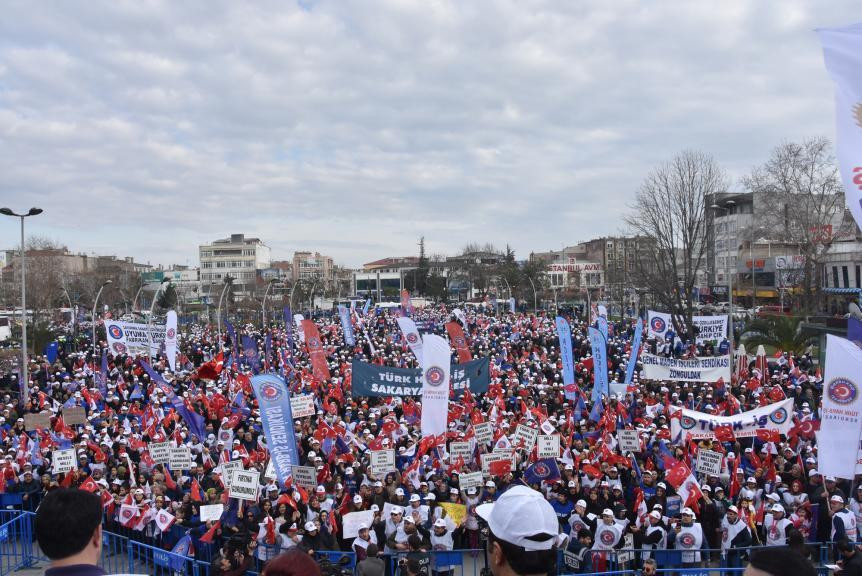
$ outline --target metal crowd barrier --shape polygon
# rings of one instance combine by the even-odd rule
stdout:
[[[31,566],[33,562],[31,551],[33,539],[32,526],[29,518],[21,514],[11,518],[4,514],[3,522],[0,526],[0,574],[8,574],[19,569]]]

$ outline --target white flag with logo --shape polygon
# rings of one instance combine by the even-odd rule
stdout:
[[[422,356],[422,339],[415,323],[410,317],[398,317],[397,322],[408,345],[416,358],[421,362]]]
[[[177,340],[177,313],[173,310],[169,310],[166,317],[165,334],[165,352],[172,371],[176,372]]]
[[[851,341],[828,334],[825,358],[826,362],[823,387],[823,405],[820,430],[817,434],[818,458],[818,471],[825,476],[832,476],[848,479],[854,479],[859,448],[860,432],[862,428],[862,356],[862,350]]]
[[[422,436],[435,436],[445,433],[447,429],[451,351],[448,342],[440,336],[428,334],[424,337],[421,363],[422,375],[422,401],[421,428]]]
[[[840,28],[818,30],[824,53],[825,65],[836,87],[835,93],[837,125],[836,135],[838,160],[844,186],[846,203],[858,226],[862,227],[862,23]]]
[[[155,522],[161,532],[166,532],[171,526],[175,521],[175,517],[166,510],[162,509],[158,511],[155,517]]]

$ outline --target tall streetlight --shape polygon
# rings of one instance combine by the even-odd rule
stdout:
[[[534,296],[534,312],[537,311],[537,295],[535,286],[533,281],[528,275],[527,278],[529,281],[531,285]]]
[[[98,301],[103,290],[107,285],[112,284],[112,280],[109,279],[102,283],[99,289],[95,298],[92,313],[92,342],[94,358],[97,351],[96,348],[96,339],[97,311]]]
[[[22,395],[20,399],[22,405],[27,402],[29,394],[29,380],[27,350],[27,323],[26,300],[26,259],[24,225],[24,220],[26,217],[39,215],[44,211],[41,208],[33,207],[25,214],[18,214],[6,207],[0,209],[0,214],[20,218],[21,248],[20,247],[21,267],[21,312],[22,334],[22,345],[21,368],[19,376],[21,377],[20,388]]]
[[[162,290],[166,288],[170,282],[170,278],[163,278],[156,291],[153,297],[147,324],[148,355],[148,360],[152,361],[152,350],[153,344],[151,334],[151,326],[155,307],[158,297]]]
[[[277,278],[273,278],[269,280],[263,299],[262,308],[262,312],[263,326],[266,330],[266,304],[268,295],[270,290],[277,281]]]
[[[728,326],[729,330],[728,339],[730,346],[730,353],[731,363],[733,363],[735,353],[734,340],[734,326],[733,307],[732,270],[728,271],[728,260],[735,262],[735,257],[730,258],[726,258],[725,267],[728,278],[728,311],[729,315],[728,322]],[[732,209],[736,202],[732,200],[728,200],[723,207],[717,204],[713,204],[709,207],[716,211],[723,210],[726,215],[730,215]],[[734,253],[736,250],[736,240],[734,240]]]
[[[222,344],[221,321],[221,310],[222,304],[225,294],[231,284],[232,284],[233,278],[227,274],[224,278],[224,286],[220,295],[217,310],[217,329],[218,337],[219,353],[221,350]]]

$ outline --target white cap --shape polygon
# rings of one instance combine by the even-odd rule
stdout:
[[[785,511],[783,507],[779,504],[774,504],[770,509],[771,512],[779,512],[784,513]]]
[[[656,510],[654,510],[649,513],[650,518],[651,517],[657,519],[661,519],[661,515],[662,516],[660,512]]]
[[[681,511],[681,515],[686,515],[694,517],[695,515],[694,511],[691,508],[687,507]]]
[[[363,500],[362,496],[357,494],[353,498],[353,502],[356,504],[360,504],[364,501]]]
[[[605,508],[602,512],[602,516],[613,516],[613,512],[611,509],[607,508]]]
[[[843,504],[844,500],[842,496],[836,494],[830,497],[830,502],[837,502]]]
[[[738,514],[738,508],[734,505],[732,505],[728,507],[727,511],[729,512],[733,512]]]
[[[587,507],[587,504],[585,500],[581,499],[582,500],[578,500],[575,505],[577,507],[579,506],[585,508]]]
[[[528,551],[549,550],[554,546],[559,530],[558,520],[553,508],[543,495],[525,486],[514,486],[502,494],[495,503],[483,504],[476,507],[476,513],[487,522],[492,533],[499,539],[521,547]],[[544,536],[543,540],[535,540],[536,536]]]
[[[315,523],[311,521],[307,522],[306,522],[304,527],[307,532],[314,531],[312,530],[317,530],[317,527]]]
[[[447,523],[446,522],[443,518],[438,518],[434,523],[434,527],[443,527],[443,528],[447,527]]]
[[[413,524],[415,522],[413,517],[408,515],[404,517],[404,522],[407,523]]]
[[[421,499],[420,495],[415,493],[411,495],[409,501],[412,502],[419,502]]]
[[[363,522],[358,525],[357,530],[358,531],[364,530],[369,528],[368,524],[364,522]]]

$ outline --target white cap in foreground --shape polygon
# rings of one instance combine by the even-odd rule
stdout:
[[[524,548],[526,551],[549,550],[554,546],[559,530],[557,516],[552,507],[540,493],[524,486],[514,486],[505,492],[495,503],[483,504],[476,508],[477,514],[488,522],[489,528],[496,538]]]

